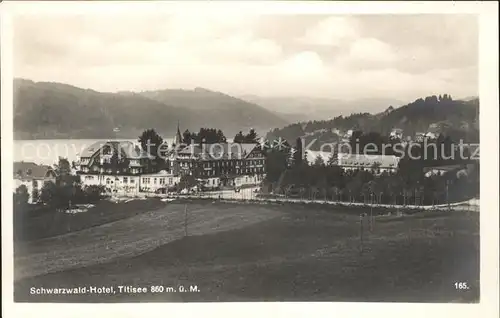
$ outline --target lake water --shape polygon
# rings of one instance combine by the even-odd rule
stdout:
[[[58,158],[61,157],[67,158],[70,162],[76,160],[80,152],[95,142],[100,141],[107,141],[110,139],[59,139],[55,140],[14,140],[14,152],[13,156],[15,161],[22,161],[33,162],[39,164],[52,165],[58,162]],[[119,139],[122,140],[131,141],[137,144],[137,139]],[[171,144],[171,140],[167,139],[168,144]]]

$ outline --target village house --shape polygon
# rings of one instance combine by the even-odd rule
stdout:
[[[342,135],[341,141],[345,143],[349,143],[352,136],[354,132],[354,130],[352,129],[348,129],[350,130],[347,130],[343,136]]]
[[[416,132],[415,134],[414,141],[419,142],[423,142],[426,138],[426,133],[422,132]]]
[[[464,176],[468,176],[473,168],[474,164],[457,164],[455,165],[446,165],[440,166],[424,167],[423,170],[425,177],[441,176],[447,173],[454,173],[457,178],[463,177]]]
[[[146,174],[140,175],[140,185],[139,192],[163,193],[167,193],[169,189],[173,189],[179,184],[180,180],[180,174],[175,175],[170,173],[165,170],[163,170],[157,173]]]
[[[38,202],[38,198],[45,183],[50,182],[56,183],[56,172],[49,166],[42,165],[38,165],[32,162],[22,162],[14,162],[14,191],[22,185],[26,186],[29,196],[28,203],[34,203]]]
[[[403,136],[403,130],[399,128],[393,128],[390,133],[390,136],[388,136],[392,139],[397,139],[402,140]]]

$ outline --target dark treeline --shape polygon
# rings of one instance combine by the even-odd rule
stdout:
[[[259,140],[258,136],[255,130],[254,129],[250,129],[249,133],[245,135],[241,131],[234,136],[233,142],[238,143],[257,143]]]
[[[188,130],[184,131],[182,138],[182,142],[185,144],[191,144],[192,142],[197,143],[210,143],[208,144],[217,143],[225,143],[227,139],[222,131],[223,130],[212,128],[207,128],[201,127],[198,133],[192,132]]]
[[[300,139],[296,140],[295,152],[288,148],[280,150],[270,149],[267,154],[267,173],[265,191],[292,197],[316,199],[337,200],[351,202],[377,202],[387,204],[418,204],[423,205],[440,204],[465,200],[479,196],[479,161],[462,160],[459,156],[459,150],[453,147],[451,138],[442,136],[436,140],[427,142],[428,152],[424,158],[423,150],[419,159],[418,148],[407,145],[400,150],[401,158],[397,172],[384,172],[380,174],[376,165],[367,170],[344,170],[337,165],[334,152],[327,162],[318,157],[312,165],[307,164],[307,160],[303,154],[304,150]],[[444,173],[425,177],[424,167],[454,165],[450,170]],[[369,133],[365,136],[376,136],[378,135]],[[414,157],[407,156],[410,151]],[[450,159],[452,152],[456,157]],[[443,145],[443,156],[440,149]],[[436,148],[438,153],[432,151]]]

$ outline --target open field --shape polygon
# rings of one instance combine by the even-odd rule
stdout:
[[[159,208],[155,204],[153,210],[113,222],[86,228],[82,230],[34,241],[16,243],[14,252],[15,266],[15,279],[64,270],[75,267],[89,266],[95,264],[109,261],[116,258],[133,256],[153,249],[159,246],[181,238],[184,234],[185,205],[173,203],[169,204],[163,203],[163,207]],[[190,204],[188,214],[189,234],[196,235],[201,235],[228,230],[252,224],[276,216],[279,212],[262,206],[253,209],[251,213],[242,208],[229,205],[221,205],[215,208],[209,203]],[[93,220],[94,216],[89,213],[89,220]],[[85,213],[79,214],[80,222]]]
[[[364,233],[364,251],[360,254],[359,225],[359,214],[335,209],[313,209],[304,205],[245,205],[214,203],[192,203],[188,204],[190,237],[183,238],[184,204],[171,203],[164,208],[115,222],[52,238],[16,245],[15,268],[15,301],[86,302],[158,301],[400,301],[441,302],[475,302],[479,300],[479,217],[477,213],[454,212],[440,213],[430,211],[402,217],[390,216],[377,216],[371,235],[367,226]],[[174,287],[178,292],[137,294],[119,293],[108,295],[30,295],[30,287],[54,288],[92,286],[114,286],[116,291],[119,285]],[[181,293],[180,285],[187,287],[197,285],[198,292]],[[467,282],[469,290],[456,290],[454,282]]]
[[[57,212],[53,209],[47,207],[37,208],[33,211],[28,211],[24,213],[16,213],[14,221],[14,240],[25,241],[37,240],[64,234],[89,228],[135,216],[147,211],[153,211],[166,205],[158,199],[149,199],[147,200],[130,200],[127,202],[114,203],[107,200],[102,200],[83,213],[71,214]]]

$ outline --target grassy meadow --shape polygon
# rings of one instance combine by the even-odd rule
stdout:
[[[370,211],[333,207],[309,206],[297,204],[267,205],[247,205],[227,203],[192,202],[187,205],[187,237],[185,237],[185,203],[165,203],[127,218],[48,238],[15,243],[15,302],[135,302],[148,301],[171,302],[228,301],[380,301],[403,302],[479,302],[479,213],[457,212],[424,212],[403,216],[377,215],[370,232],[367,216],[364,221],[363,242],[361,250],[359,213]],[[175,288],[176,292],[136,294],[122,293],[107,295],[30,295],[30,287],[52,288],[90,286],[121,286],[162,286]],[[197,292],[180,292],[179,286],[196,286]],[[468,290],[456,290],[454,282],[467,282]]]

